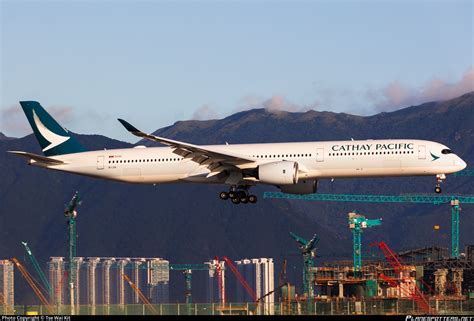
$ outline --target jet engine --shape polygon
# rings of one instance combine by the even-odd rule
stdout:
[[[258,166],[258,179],[263,183],[277,185],[298,184],[298,163],[290,161],[279,161],[277,162],[267,163]]]
[[[293,194],[312,194],[317,192],[318,181],[315,179],[305,179],[303,180],[298,180],[300,181],[296,184],[286,185],[281,185],[279,186],[280,190],[284,193]]]

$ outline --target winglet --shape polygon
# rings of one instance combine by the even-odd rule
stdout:
[[[126,121],[122,119],[119,118],[118,121],[130,132],[134,133],[141,132],[138,129]]]

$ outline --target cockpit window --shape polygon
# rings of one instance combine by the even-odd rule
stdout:
[[[450,154],[453,152],[449,149],[444,149],[440,152],[443,154]]]

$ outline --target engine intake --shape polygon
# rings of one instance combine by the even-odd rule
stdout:
[[[289,161],[279,161],[277,162],[267,163],[258,166],[258,178],[261,182],[269,184],[277,185],[298,184],[298,163]]]

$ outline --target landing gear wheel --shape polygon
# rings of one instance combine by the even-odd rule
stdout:
[[[219,195],[220,199],[225,200],[227,200],[229,197],[229,193],[225,192],[221,192]]]
[[[255,195],[251,195],[248,197],[248,201],[251,203],[256,203],[257,201],[257,197]]]
[[[242,197],[244,198],[240,198],[241,203],[246,204],[249,202],[248,198],[246,197]]]
[[[435,192],[439,194],[439,193],[443,192],[442,191],[441,187],[437,186],[435,189]]]
[[[232,203],[235,204],[239,204],[241,202],[240,198],[234,197],[235,198],[231,198]]]
[[[237,197],[237,193],[234,191],[230,191],[228,194],[229,198],[233,199]]]
[[[247,197],[247,193],[244,191],[237,191],[237,197],[241,199],[245,198]]]

